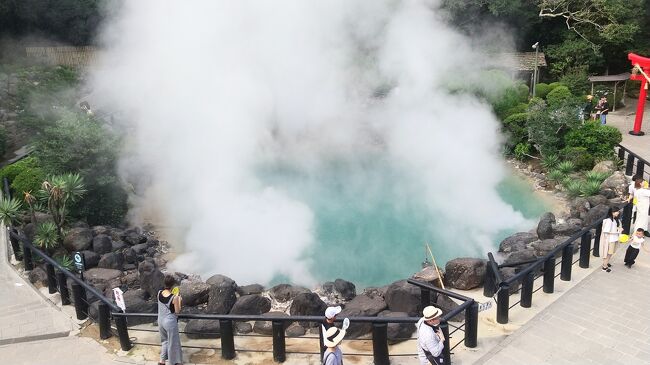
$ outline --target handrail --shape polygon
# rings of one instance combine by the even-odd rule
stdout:
[[[456,299],[464,301],[472,300],[474,299],[462,295],[452,291],[440,288],[428,283],[412,279],[407,279],[407,283],[423,288],[443,294]]]
[[[629,149],[620,144],[617,144],[617,148],[618,147],[622,149],[632,155],[634,155],[634,158],[643,162],[645,165],[650,166],[650,162],[649,162],[636,154]]]
[[[101,293],[93,287],[79,278],[75,275],[63,267],[61,265],[31,243],[28,238],[23,235],[16,233],[9,229],[10,236],[21,241],[24,247],[37,254],[44,260],[56,268],[66,276],[74,281],[96,297],[99,300],[108,305],[111,311],[118,312],[122,310],[109,300]]]
[[[185,314],[181,313],[176,316],[180,319],[226,320],[241,321],[262,321],[285,322],[323,322],[323,316],[283,316],[247,315],[219,314]],[[358,317],[348,317],[352,322],[361,323],[415,323],[422,317],[376,317],[360,316]],[[111,314],[116,317],[132,317],[145,318],[149,317],[153,318],[157,318],[157,313],[124,313],[120,311]],[[342,319],[337,319],[336,322],[342,322]]]

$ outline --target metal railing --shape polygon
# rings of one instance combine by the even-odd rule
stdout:
[[[650,171],[646,171],[646,167],[650,167],[650,162],[647,161],[634,153],[627,148],[619,144],[616,146],[617,154],[618,158],[622,161],[625,168],[625,175],[630,176],[642,176],[646,181],[650,179]]]

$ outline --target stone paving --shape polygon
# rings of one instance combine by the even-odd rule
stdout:
[[[609,114],[607,124],[616,127],[621,131],[623,138],[621,144],[646,160],[650,162],[650,101],[646,101],[644,116],[641,130],[646,133],[644,136],[638,136],[630,135],[629,131],[633,130],[637,102],[636,99],[627,99],[627,107],[618,110]]]
[[[595,271],[491,351],[474,364],[497,365],[524,364],[528,365],[547,364],[552,365],[573,364],[644,365],[650,364],[650,307],[647,302],[650,297],[650,254],[642,250],[636,263],[630,270],[623,265],[624,246],[614,255],[611,274],[600,270]],[[600,265],[600,258],[592,258],[591,265]]]
[[[6,259],[7,246],[5,237],[6,231],[2,225],[0,228],[0,275],[0,345],[17,342],[27,341],[57,337],[67,336],[73,328],[70,318],[51,305],[15,272],[9,265]]]

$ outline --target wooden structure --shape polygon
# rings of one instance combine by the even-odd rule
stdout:
[[[594,84],[600,82],[606,82],[604,83],[613,82],[614,84],[614,97],[612,101],[613,108],[612,111],[616,111],[616,103],[617,87],[620,82],[624,82],[623,89],[623,101],[626,93],[626,86],[627,82],[630,78],[630,72],[613,75],[591,76],[587,79],[591,82],[591,94],[594,95]]]

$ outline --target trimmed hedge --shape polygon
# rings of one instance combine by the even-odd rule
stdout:
[[[619,130],[614,127],[603,125],[595,121],[589,121],[568,132],[565,137],[565,143],[567,147],[583,147],[595,158],[609,158],[613,153],[615,146],[622,141],[622,136]]]

